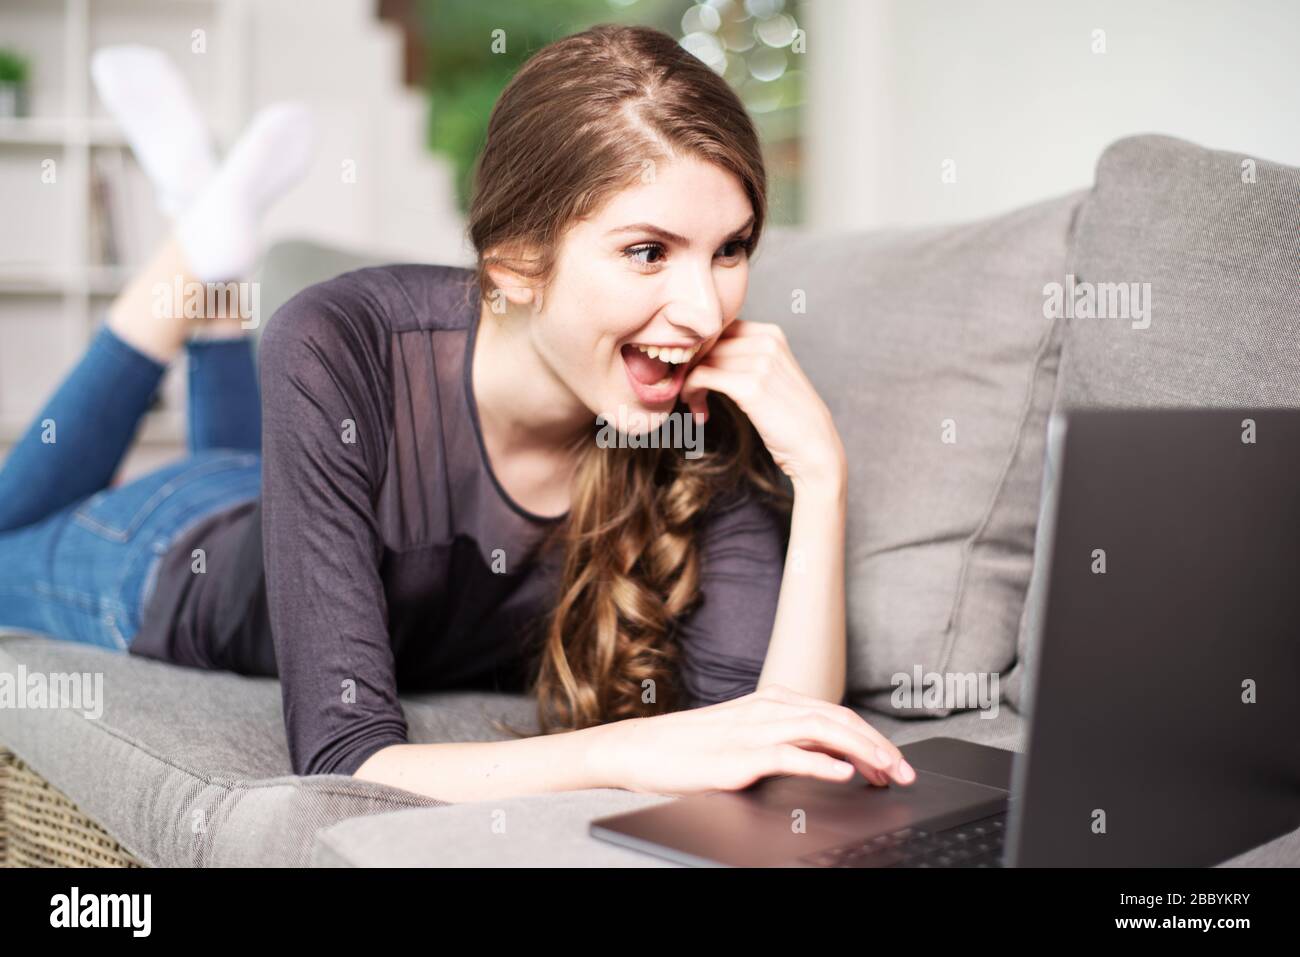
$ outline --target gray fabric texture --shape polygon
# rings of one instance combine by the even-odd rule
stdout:
[[[1067,319],[1059,397],[1060,406],[1256,406],[1295,407],[1300,400],[1300,350],[1295,348],[1300,314],[1300,169],[1256,159],[1256,183],[1242,183],[1242,154],[1208,150],[1170,137],[1146,136],[1121,140],[1105,150],[1098,163],[1095,186],[1080,210],[1077,234],[1069,259],[1069,269],[1077,278],[1092,282],[1151,283],[1152,311],[1150,327],[1137,329],[1126,318]]]
[[[661,795],[638,794],[615,789],[592,789],[583,791],[449,805],[441,808],[405,810],[346,820],[318,831],[311,857],[313,867],[447,866],[454,867],[671,867],[677,864],[590,837],[587,826],[595,818],[632,811],[676,799]],[[1005,706],[990,720],[967,710],[942,719],[922,721],[894,719],[859,709],[868,722],[900,746],[934,736],[946,736],[1021,752],[1027,745],[1025,719]],[[1300,829],[1225,861],[1220,867],[1293,867],[1300,863]]]
[[[394,863],[467,865],[654,866],[657,860],[590,839],[585,828],[591,818],[673,798],[605,789],[453,805],[338,775],[291,777],[279,706],[278,682],[178,667],[77,644],[9,633],[0,636],[0,672],[83,673],[103,674],[104,708],[98,720],[67,709],[0,709],[0,740],[99,822],[135,856],[151,866],[365,866]],[[534,700],[521,696],[469,693],[443,693],[402,698],[414,741],[498,740],[491,716],[534,728]],[[933,721],[900,720],[859,710],[873,726],[900,745],[934,735],[948,735],[1004,748],[1023,749],[1023,718],[1005,706],[990,720],[969,711]],[[1236,858],[1259,867],[1300,863],[1300,831]],[[507,834],[481,837],[485,814],[504,809]]]
[[[611,789],[594,789],[585,791],[385,813],[343,821],[318,832],[310,860],[314,867],[450,866],[457,867],[673,867],[678,865],[657,857],[621,847],[589,836],[588,825],[595,818],[628,812],[676,799]],[[1223,862],[1217,867],[1296,867],[1300,862],[1300,833],[1299,829]]]
[[[653,856],[629,850],[588,836],[588,825],[592,819],[675,800],[669,796],[640,794],[614,789],[591,789],[575,792],[456,804],[430,811],[403,811],[342,822],[319,832],[312,855],[312,866],[388,866],[521,867],[544,866],[575,867],[655,867],[676,865]],[[990,719],[968,710],[935,721],[902,720],[858,709],[868,723],[900,745],[934,736],[948,736],[1012,750],[1024,748],[1024,722],[1013,710],[1003,707]]]
[[[355,269],[385,264],[388,260],[364,252],[347,250],[306,240],[286,240],[272,244],[258,262],[255,277],[260,289],[260,322],[255,332],[260,336],[270,318],[278,308],[304,288]]]
[[[339,775],[292,776],[276,680],[186,668],[74,643],[10,632],[0,634],[0,672],[53,675],[89,673],[102,676],[102,713],[95,719],[73,709],[0,708],[0,740],[66,795],[142,861],[152,866],[296,866],[310,863],[315,832],[339,821],[404,809],[463,807]],[[536,730],[535,700],[528,696],[470,692],[444,692],[401,697],[413,742],[486,741],[508,737],[490,724],[497,717],[524,729]],[[888,737],[901,742],[943,733],[1009,748],[1021,747],[1019,718],[1004,707],[991,719],[968,711],[941,721],[903,721],[860,710],[866,720]],[[539,797],[581,809],[587,800],[623,800],[627,792],[601,790]],[[556,828],[578,826],[557,810]],[[543,803],[538,812],[544,821],[550,813]]]
[[[1296,348],[1300,312],[1300,169],[1230,152],[1208,150],[1174,138],[1148,135],[1123,139],[1110,146],[1098,160],[1095,186],[1081,206],[1067,267],[1077,283],[1150,283],[1150,323],[1130,317],[1066,318],[1054,410],[1089,407],[1300,407],[1300,349]],[[1019,659],[1029,661],[1034,617],[1049,556],[1036,553],[1029,601],[1020,625]],[[1003,680],[1004,697],[1014,707],[1020,707],[1025,668],[1017,666]],[[1253,160],[1255,182],[1242,182],[1244,160]]]
[[[947,716],[951,708],[894,708],[891,698],[894,674],[1002,673],[1015,662],[1021,610],[1031,570],[1046,425],[1056,379],[1061,324],[1043,318],[1042,287],[1062,274],[1072,219],[1083,193],[1074,193],[985,221],[915,230],[790,238],[757,254],[744,317],[782,325],[796,357],[832,411],[849,459],[850,479],[846,578],[849,637],[849,690],[852,701],[886,714]],[[956,441],[944,442],[948,419]]]
[[[441,806],[444,802],[341,775],[292,776],[277,681],[181,667],[64,641],[4,632],[0,637],[0,672],[55,675],[89,673],[102,676],[103,714],[93,719],[71,709],[0,708],[0,740],[79,806],[138,858],[151,866],[306,865],[315,830],[341,819],[404,808]],[[494,716],[533,729],[535,700],[522,696],[454,692],[402,697],[412,742],[499,740],[507,736],[489,725]]]

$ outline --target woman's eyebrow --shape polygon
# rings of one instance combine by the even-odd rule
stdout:
[[[611,229],[606,235],[628,232],[639,232],[651,234],[667,242],[683,245],[689,245],[689,239],[650,223],[641,222]],[[738,237],[750,228],[756,218],[752,215],[745,222],[728,236],[728,240]]]

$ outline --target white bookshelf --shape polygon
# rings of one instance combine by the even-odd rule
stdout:
[[[277,202],[260,223],[258,242],[263,249],[283,239],[306,239],[402,261],[428,261],[464,265],[473,261],[455,199],[450,163],[428,152],[425,133],[430,104],[425,92],[402,86],[402,40],[399,29],[378,17],[380,0],[0,0],[0,45],[22,51],[32,63],[29,100],[32,117],[0,124],[0,457],[27,424],[81,352],[112,298],[167,230],[145,181],[93,91],[89,75],[89,53],[102,46],[130,42],[162,48],[184,72],[224,151],[257,107],[288,98],[307,103],[318,119],[315,158],[300,183]],[[174,456],[183,444],[184,370],[178,362],[162,387],[162,408],[148,416],[141,439],[120,474],[124,480]],[[130,236],[119,262],[98,259],[92,199],[92,169],[112,165],[124,182],[113,187],[130,202],[118,215]],[[57,186],[40,184],[40,167],[45,158],[57,162]],[[206,30],[206,53],[193,53],[190,40],[195,29]],[[349,181],[339,175],[345,161],[360,172]]]
[[[101,46],[131,42],[157,47],[168,53],[186,76],[213,129],[219,146],[226,146],[231,131],[241,128],[249,112],[246,0],[6,0],[0,10],[0,45],[17,50],[30,60],[29,117],[0,120],[0,392],[0,455],[18,437],[90,340],[114,295],[166,234],[167,224],[156,209],[150,187],[94,92],[89,73],[89,54]],[[184,363],[175,363],[163,384],[160,407],[148,415],[140,435],[140,459],[165,458],[183,443]],[[108,170],[117,230],[118,259],[106,262],[92,236],[92,168]],[[195,30],[203,30],[204,50],[194,50]],[[54,183],[43,181],[53,163]]]

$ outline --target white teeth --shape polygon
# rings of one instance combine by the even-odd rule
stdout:
[[[636,348],[649,356],[671,364],[681,364],[691,361],[698,351],[698,345],[688,348],[650,346],[635,344]]]

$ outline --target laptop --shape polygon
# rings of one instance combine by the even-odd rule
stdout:
[[[859,774],[842,783],[795,775],[769,776],[741,791],[714,791],[592,821],[592,836],[688,865],[834,867],[1211,866],[1300,826],[1300,410],[1078,409],[1053,414],[1049,423],[1042,512],[1036,552],[1051,559],[1036,575],[1028,605],[1031,643],[1026,655],[1023,753],[938,736],[899,747],[918,775],[910,786],[873,787]]]

